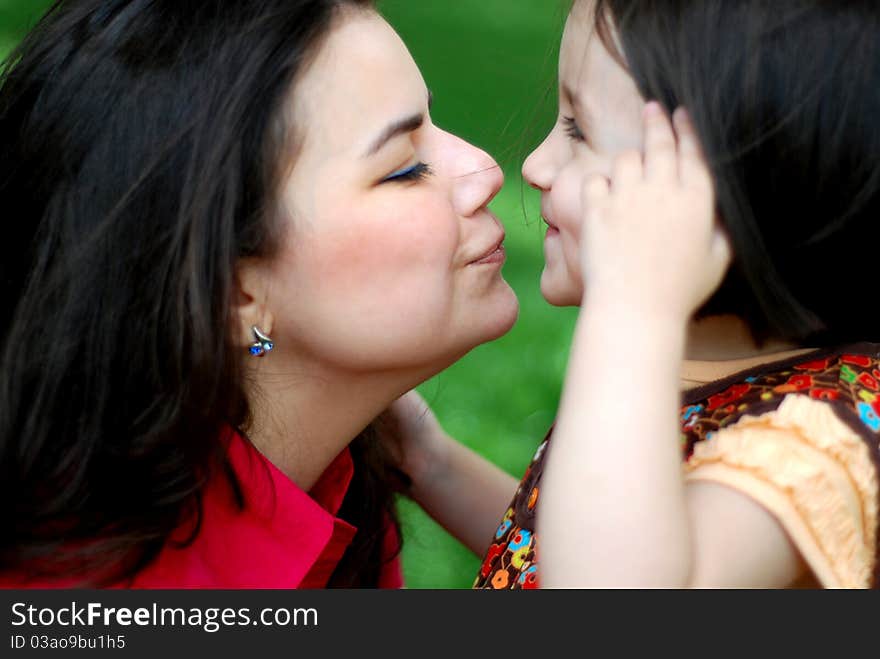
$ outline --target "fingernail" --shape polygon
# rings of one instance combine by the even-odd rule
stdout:
[[[662,115],[662,108],[660,104],[656,101],[649,101],[644,108],[644,116],[650,118],[656,117]]]
[[[690,116],[686,108],[682,107],[678,107],[675,111],[676,118],[683,122],[690,122]]]

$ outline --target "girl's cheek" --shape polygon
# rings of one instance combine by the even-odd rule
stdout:
[[[557,202],[554,209],[556,213],[554,219],[561,232],[568,234],[571,238],[578,240],[583,216],[581,198],[581,190],[584,177],[579,174],[578,167],[568,167],[559,177],[555,190],[557,197]]]
[[[558,208],[556,220],[561,230],[566,230],[574,239],[579,239],[584,215],[587,209],[583,208],[582,197],[583,186],[590,177],[597,175],[609,177],[612,170],[613,160],[600,154],[589,152],[575,158],[560,174],[555,189],[558,193]]]

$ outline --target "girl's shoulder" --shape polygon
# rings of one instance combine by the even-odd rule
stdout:
[[[880,437],[880,343],[860,343],[834,348],[823,349],[781,361],[767,363],[685,392],[682,399],[681,416],[682,443],[686,456],[691,454],[695,445],[722,429],[732,426],[746,417],[755,417],[778,409],[792,396],[824,403],[832,408],[837,417],[861,436],[875,445]]]
[[[762,365],[684,393],[680,417],[686,481],[713,482],[739,491],[769,511],[783,527],[819,584],[828,587],[877,587],[880,583],[880,555],[878,497],[880,490],[880,344],[861,344],[803,354],[798,357]]]

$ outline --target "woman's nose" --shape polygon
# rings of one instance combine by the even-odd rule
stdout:
[[[488,154],[475,146],[462,142],[461,147],[461,152],[451,172],[453,179],[453,204],[458,214],[462,216],[471,216],[484,207],[497,195],[504,183],[504,175],[498,163]]]

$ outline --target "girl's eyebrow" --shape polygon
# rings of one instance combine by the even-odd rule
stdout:
[[[364,155],[364,158],[374,154],[383,148],[390,140],[399,135],[413,132],[422,126],[424,122],[424,114],[419,113],[397,120],[388,125],[371,144]],[[433,94],[428,90],[428,105],[429,111],[433,103]]]
[[[592,122],[592,117],[588,107],[581,99],[567,84],[563,83],[561,87],[563,95],[570,105],[590,123]]]
[[[566,83],[562,83],[561,87],[563,95],[569,104],[576,108],[577,108],[581,105],[579,97],[576,95]]]

